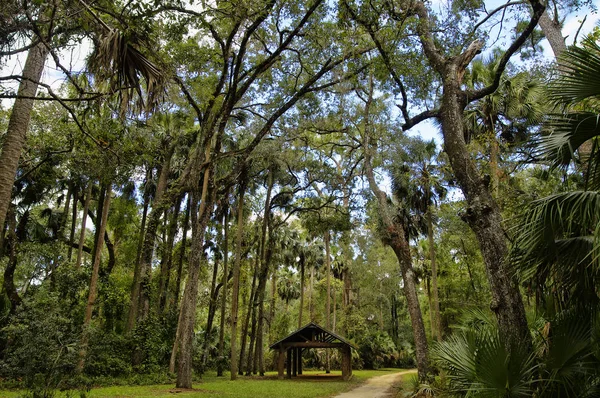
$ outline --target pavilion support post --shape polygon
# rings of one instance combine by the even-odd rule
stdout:
[[[297,361],[298,375],[302,375],[302,348],[298,348],[297,351],[298,349]]]
[[[344,381],[349,381],[352,375],[351,358],[351,349],[349,346],[345,346],[341,348],[342,354],[342,377]]]
[[[292,350],[294,349],[288,348],[287,351],[287,378],[290,379],[291,379],[292,375]]]
[[[278,359],[277,363],[278,373],[278,379],[282,379],[284,378],[285,358],[285,350],[281,347],[278,352]]]
[[[292,348],[292,376],[295,377],[297,376],[297,362],[298,352],[298,348]]]

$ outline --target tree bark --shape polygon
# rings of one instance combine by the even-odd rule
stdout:
[[[178,221],[182,198],[178,198],[175,205],[171,218],[167,238],[166,246],[163,254],[164,258],[164,267],[161,271],[159,290],[159,296],[160,298],[158,312],[160,314],[166,309],[168,302],[169,288],[172,266],[173,248],[178,229]]]
[[[435,250],[435,244],[433,236],[432,210],[430,206],[427,212],[428,236],[429,248],[432,276],[431,280],[432,284],[433,317],[435,324],[435,337],[438,341],[442,341],[442,336],[440,312],[437,278],[437,264]],[[432,329],[434,328],[434,324],[432,324]]]
[[[80,267],[82,259],[83,248],[85,240],[86,227],[87,217],[91,200],[92,194],[93,181],[90,179],[88,182],[88,184],[85,195],[85,201],[84,208],[82,216],[81,224],[81,228],[78,247],[78,252],[76,261],[75,266],[77,269]]]
[[[177,308],[179,301],[180,296],[182,275],[183,269],[183,265],[186,251],[187,239],[187,233],[189,225],[190,214],[192,206],[191,198],[188,194],[188,199],[186,207],[186,211],[184,219],[184,223],[182,229],[182,237],[180,253],[178,264],[176,284],[175,291],[175,308]]]
[[[558,58],[567,48],[561,29],[561,25],[555,18],[551,18],[547,9],[542,13],[538,23],[544,35],[548,41],[551,47],[554,54],[555,58]]]
[[[218,290],[216,289],[219,264],[218,257],[216,257],[214,261],[213,268],[213,274],[211,280],[211,285],[210,296],[207,320],[204,337],[202,348],[201,365],[202,372],[204,371],[208,357],[209,343],[212,336],[212,333],[214,318],[216,312],[218,297]]]
[[[444,147],[449,159],[453,172],[466,199],[468,207],[462,217],[475,233],[483,256],[492,294],[491,309],[495,312],[498,322],[499,332],[509,350],[518,345],[531,346],[532,342],[516,277],[511,274],[506,263],[507,247],[500,211],[496,202],[491,195],[489,184],[482,178],[471,157],[464,138],[464,111],[470,100],[486,94],[498,85],[493,85],[479,92],[467,94],[462,88],[462,79],[467,68],[473,59],[481,50],[483,43],[475,40],[463,53],[451,58],[445,57],[436,47],[432,33],[429,29],[430,18],[425,4],[419,1],[414,3],[414,11],[418,17],[417,32],[426,57],[431,65],[440,74],[443,88],[440,107],[438,115],[444,139]],[[532,0],[533,13],[530,22],[510,46],[498,65],[497,73],[502,73],[506,64],[512,55],[522,45],[538,23],[540,17],[544,10],[544,6],[536,0]],[[494,82],[500,82],[498,76]]]
[[[247,363],[246,368],[249,376],[251,369],[251,361],[253,349],[253,340],[255,335],[256,321],[256,314],[254,310],[254,304],[257,278],[260,261],[260,243],[257,247],[257,251],[254,264],[252,281],[248,298],[247,309],[242,326],[240,350],[240,366],[238,370],[239,375],[243,375],[243,362],[245,357],[246,345],[246,341],[248,337],[248,330],[251,324],[251,331],[248,357],[246,363]]]
[[[72,216],[70,229],[69,240],[68,258],[69,262],[71,262],[74,243],[75,236],[75,232],[77,220],[77,204],[78,186],[75,185],[73,188],[73,194],[74,196],[72,210]]]
[[[3,288],[10,302],[10,315],[14,315],[22,300],[18,292],[14,283],[14,273],[16,269],[18,261],[18,249],[19,241],[24,238],[29,217],[29,211],[26,211],[21,217],[18,224],[17,223],[15,211],[9,211],[8,216],[8,230],[7,235],[8,261],[4,271]]]
[[[325,256],[326,278],[326,328],[331,331],[330,318],[331,295],[330,286],[330,276],[331,272],[330,255],[330,235],[329,231],[326,231],[324,236],[325,250]],[[330,350],[326,350],[326,365],[325,369],[327,374],[331,373],[330,372]]]
[[[171,162],[175,146],[171,146],[166,153],[159,176],[156,191],[155,197],[153,201],[153,207],[150,214],[147,227],[145,234],[140,266],[140,280],[134,281],[135,285],[133,289],[139,291],[139,298],[137,304],[137,311],[135,320],[129,321],[132,325],[131,330],[135,327],[135,323],[146,319],[149,314],[150,308],[151,274],[152,269],[151,265],[154,252],[154,248],[156,240],[156,234],[160,220],[161,215],[165,212],[165,208],[168,208],[170,204],[164,203],[163,198],[167,188]],[[135,303],[132,299],[132,309]]]
[[[233,270],[232,291],[231,316],[231,352],[230,363],[231,369],[230,376],[231,380],[236,380],[238,373],[237,340],[238,307],[239,293],[239,286],[241,263],[243,239],[244,217],[244,209],[243,211],[245,193],[247,181],[243,177],[240,182],[239,191],[239,195],[237,213],[236,251],[236,256]]]
[[[261,267],[258,276],[258,283],[254,306],[258,309],[256,336],[255,359],[255,365],[258,361],[258,370],[261,376],[264,375],[263,349],[264,305],[266,286],[269,273],[269,269],[272,250],[272,229],[270,225],[271,209],[271,197],[274,184],[274,172],[269,170],[263,218],[261,246]],[[269,242],[269,247],[267,250],[267,242]],[[256,364],[253,370],[256,370]]]
[[[208,163],[205,167],[201,192],[199,215],[192,236],[192,244],[189,269],[188,274],[188,281],[185,289],[178,326],[180,336],[179,347],[179,357],[176,386],[179,388],[192,388],[192,366],[194,329],[196,317],[196,309],[199,277],[201,266],[206,264],[206,258],[203,254],[206,229],[212,210],[214,202],[215,189],[212,185],[213,181],[213,175],[212,164]],[[210,163],[210,157],[207,149],[206,158]]]
[[[370,135],[371,130],[370,121],[370,107],[372,103],[373,89],[372,82],[370,82],[368,99],[366,100],[365,107],[363,144],[365,173],[371,189],[377,201],[379,208],[379,215],[386,231],[383,237],[383,242],[391,247],[399,261],[401,275],[403,280],[403,290],[407,303],[415,344],[416,359],[419,379],[425,380],[429,371],[428,352],[428,345],[416,288],[416,279],[412,266],[412,260],[408,238],[403,226],[396,223],[393,216],[394,211],[390,208],[387,195],[377,185],[371,162]]]
[[[131,304],[127,323],[126,330],[131,331],[135,328],[136,323],[145,319],[149,315],[150,301],[151,264],[154,251],[154,247],[156,239],[156,234],[162,213],[167,205],[162,200],[167,187],[170,165],[174,148],[172,145],[167,151],[162,166],[157,183],[155,197],[152,203],[152,209],[149,216],[146,231],[141,231],[144,235],[144,239],[139,266],[139,277],[134,279],[132,289]],[[134,364],[138,364],[141,359],[138,355],[134,355]]]
[[[80,346],[79,361],[77,366],[77,370],[79,373],[83,371],[87,349],[87,345],[89,337],[88,329],[90,324],[95,303],[97,298],[99,273],[102,249],[104,242],[104,233],[106,229],[109,208],[111,200],[112,184],[108,183],[105,190],[105,197],[102,209],[102,214],[100,218],[98,239],[95,246],[93,263],[88,298],[83,325],[83,329],[82,340]]]
[[[303,314],[304,300],[305,266],[306,257],[302,254],[300,256],[300,301],[298,321],[298,328],[301,328],[303,325]]]
[[[226,314],[227,292],[228,276],[229,272],[228,267],[228,252],[229,248],[228,243],[228,210],[226,206],[223,216],[223,222],[222,226],[223,232],[223,245],[222,249],[223,253],[223,280],[222,278],[223,292],[221,301],[220,316],[219,341],[218,351],[217,374],[218,377],[223,376],[224,345],[225,319]],[[224,199],[228,201],[228,198]]]
[[[4,227],[9,206],[11,202],[11,195],[21,153],[26,141],[26,137],[31,117],[34,100],[32,99],[36,94],[39,82],[43,71],[46,58],[49,51],[45,44],[40,42],[29,50],[22,74],[23,78],[19,84],[18,95],[23,98],[17,98],[14,103],[0,154],[0,229]]]

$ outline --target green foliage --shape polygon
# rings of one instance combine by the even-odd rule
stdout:
[[[357,340],[357,344],[359,347],[360,357],[364,364],[364,367],[368,369],[377,369],[384,367],[395,366],[394,360],[399,357],[396,346],[388,334],[385,332],[374,331],[369,333],[365,333]]]
[[[9,325],[2,329],[3,341],[5,342],[4,355],[0,363],[0,371],[3,377],[22,379],[25,387],[49,390],[59,387],[62,381],[73,375],[77,358],[80,329],[80,322],[72,317],[68,307],[60,298],[58,293],[41,289],[33,298],[26,298]]]

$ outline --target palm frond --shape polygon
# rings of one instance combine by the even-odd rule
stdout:
[[[600,47],[592,37],[589,36],[584,39],[582,47],[573,47],[565,51],[559,59],[560,68],[562,72],[560,77],[551,85],[551,99],[562,104],[574,104],[591,97],[596,97],[600,96],[600,79],[597,78],[600,73]]]
[[[108,81],[112,90],[119,92],[123,112],[128,105],[130,100],[134,99],[134,92],[137,96],[138,108],[148,110],[156,106],[164,90],[165,77],[160,68],[136,48],[136,40],[128,37],[125,33],[111,29],[103,33],[99,39],[95,49],[89,60],[90,68],[100,80]],[[141,79],[145,82],[145,102]]]
[[[572,112],[566,115],[553,115],[550,119],[547,125],[548,133],[544,134],[533,143],[538,147],[533,154],[541,159],[549,161],[553,167],[559,168],[568,166],[573,161],[577,161],[575,154],[578,148],[585,142],[600,135],[600,115],[592,112]]]

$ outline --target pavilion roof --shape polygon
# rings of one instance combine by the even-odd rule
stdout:
[[[283,345],[292,345],[295,343],[299,343],[299,344],[311,342],[318,343],[339,343],[344,344],[356,349],[358,348],[354,344],[342,337],[330,331],[315,323],[311,322],[306,325],[298,329],[282,339],[270,345],[270,349],[275,349]]]

